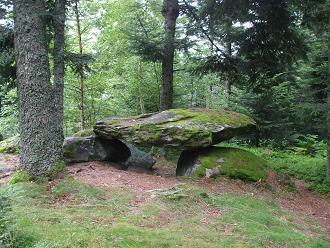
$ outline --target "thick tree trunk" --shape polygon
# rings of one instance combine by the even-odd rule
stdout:
[[[66,8],[66,0],[56,0],[55,2],[54,24],[54,85],[53,83],[54,91],[54,102],[55,110],[53,115],[57,130],[55,139],[56,139],[58,144],[63,144],[64,136],[63,137],[64,109],[64,79],[65,69],[64,60],[65,38],[65,30]],[[56,152],[62,155],[62,148],[63,147],[59,146]]]
[[[327,142],[328,146],[327,151],[327,177],[329,181],[330,179],[330,17],[329,19],[329,25],[328,30],[329,28],[328,46],[328,80],[327,99]]]
[[[48,55],[48,45],[46,40],[45,15],[46,12],[43,0],[14,0],[15,26],[15,50],[17,69],[17,75],[20,117],[20,167],[29,173],[34,176],[41,177],[46,176],[50,168],[57,163],[61,158],[61,150],[62,144],[58,138],[64,132],[57,127],[58,123],[54,122],[57,109],[55,105],[54,96],[54,88],[50,81],[50,73]]]
[[[80,69],[79,67],[79,72],[80,92],[80,129],[83,130],[85,129],[85,125],[84,104],[84,73],[82,65]],[[77,32],[79,44],[79,54],[82,55],[83,53],[82,35],[80,21],[79,9],[78,4],[79,0],[75,0],[75,14],[76,18]]]
[[[162,66],[162,80],[160,100],[160,110],[164,110],[172,108],[173,102],[173,69],[175,46],[175,37],[176,21],[179,14],[179,9],[178,0],[164,0],[163,3],[162,15],[164,16],[165,20],[164,24],[165,34],[165,39],[163,59]]]

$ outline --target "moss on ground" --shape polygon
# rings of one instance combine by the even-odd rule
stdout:
[[[267,163],[263,159],[248,151],[242,149],[225,147],[211,147],[203,150],[199,157],[201,165],[194,174],[194,176],[203,177],[205,176],[205,168],[211,169],[219,167],[222,174],[231,178],[253,181],[263,180],[267,177],[266,173]],[[224,161],[222,162],[217,162],[219,159]]]

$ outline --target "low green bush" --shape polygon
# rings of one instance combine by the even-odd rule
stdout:
[[[24,182],[28,182],[32,180],[31,176],[26,172],[22,170],[19,170],[15,172],[11,177],[9,183],[12,184],[20,183]]]
[[[291,176],[298,179],[301,179],[309,183],[309,188],[323,194],[330,195],[330,181],[326,177],[326,159],[322,154],[317,154],[314,156],[300,154],[290,151],[276,151],[268,149],[254,148],[250,148],[253,152],[262,157],[269,162],[270,167],[279,173],[283,173]]]

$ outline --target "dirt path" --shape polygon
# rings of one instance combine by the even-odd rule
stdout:
[[[14,171],[15,170],[18,163],[18,158],[16,155],[4,154],[0,154],[0,185],[3,184],[7,183],[10,177],[10,176]]]
[[[207,191],[222,194],[228,193],[240,196],[245,196],[259,198],[275,202],[283,209],[290,212],[297,217],[297,222],[302,219],[306,219],[323,229],[330,234],[330,204],[318,194],[308,190],[302,181],[296,181],[297,192],[289,192],[285,191],[276,178],[275,173],[270,173],[268,179],[267,184],[255,183],[248,183],[238,180],[230,180],[222,177],[220,180],[200,179],[201,180],[174,177],[175,172],[175,168],[164,164],[156,166],[154,171],[150,172],[140,169],[129,168],[128,170],[117,169],[106,162],[89,162],[72,165],[68,167],[69,173],[76,179],[85,183],[108,190],[119,188],[127,189],[134,194],[134,201],[131,203],[132,211],[136,211],[142,205],[151,200],[151,191],[158,189],[164,189],[171,188],[181,183],[187,183],[197,185]],[[0,155],[0,184],[7,182],[9,177],[5,177],[1,179],[1,169],[14,169],[18,161],[17,157],[13,155]]]

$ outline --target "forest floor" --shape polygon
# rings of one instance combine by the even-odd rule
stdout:
[[[330,203],[317,193],[307,189],[303,181],[294,180],[295,190],[289,190],[276,173],[270,171],[266,182],[251,183],[223,178],[216,179],[194,179],[174,177],[175,169],[171,164],[161,160],[152,172],[134,168],[126,170],[118,169],[105,162],[94,162],[75,164],[69,167],[65,178],[50,182],[42,186],[31,183],[3,188],[13,199],[14,226],[30,238],[25,238],[24,244],[16,247],[187,247],[330,247]],[[0,168],[14,168],[18,160],[16,156],[0,155]],[[5,184],[9,177],[3,177],[0,182]],[[27,198],[22,201],[22,195]]]

